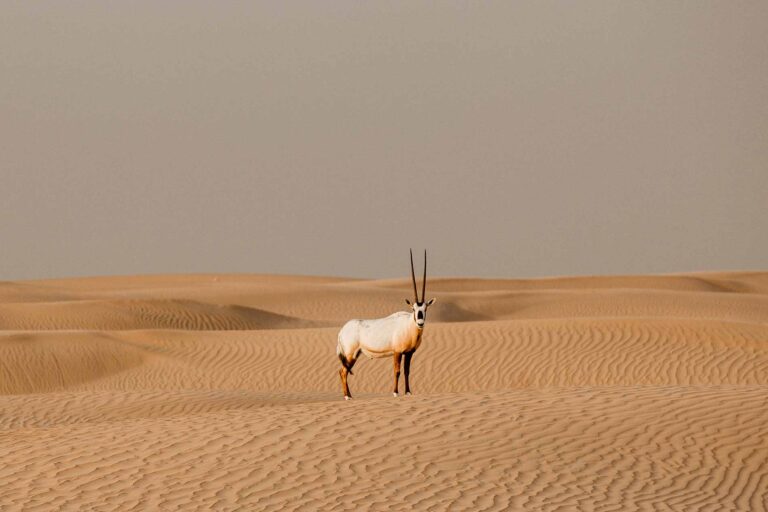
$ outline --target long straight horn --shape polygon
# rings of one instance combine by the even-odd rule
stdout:
[[[422,285],[422,290],[421,299],[423,303],[425,300],[426,277],[427,273],[427,254],[425,249],[424,254],[424,267]]]
[[[414,299],[415,303],[418,303],[418,299],[417,286],[416,282],[415,275],[413,260],[412,249],[410,251],[411,272],[412,276],[412,280],[414,291]]]

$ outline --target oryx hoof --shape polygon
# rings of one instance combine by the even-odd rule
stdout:
[[[398,393],[397,392],[393,392],[393,397],[398,397]]]
[[[406,391],[405,396],[411,396],[412,394],[410,391],[408,392],[407,393]]]
[[[344,399],[347,400],[347,401],[352,399],[352,397],[350,396],[344,396]]]

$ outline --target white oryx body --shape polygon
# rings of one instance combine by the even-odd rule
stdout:
[[[389,357],[396,353],[407,353],[416,350],[421,343],[423,329],[419,328],[412,313],[404,312],[398,312],[384,318],[361,320],[351,320],[343,326],[338,336],[337,354],[342,355],[349,361],[355,360],[361,352],[369,358]]]
[[[394,386],[393,395],[398,397],[398,387],[401,359],[404,358],[405,380],[405,395],[410,395],[409,373],[412,356],[421,343],[428,307],[434,303],[434,299],[424,301],[426,285],[426,252],[425,250],[424,270],[421,299],[419,300],[413,263],[413,257],[411,251],[411,271],[414,293],[414,302],[406,299],[406,303],[411,307],[411,312],[398,312],[384,318],[363,320],[349,320],[339,332],[336,351],[342,367],[339,371],[345,399],[351,399],[348,383],[348,375],[352,375],[352,369],[361,353],[370,358],[377,358],[393,356],[394,368]]]

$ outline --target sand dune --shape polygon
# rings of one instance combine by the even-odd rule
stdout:
[[[435,510],[768,510],[768,273],[710,273],[698,275],[592,277],[526,280],[432,279],[427,293],[439,300],[430,311],[423,344],[413,360],[413,397],[391,398],[391,361],[360,361],[350,382],[356,400],[342,401],[334,351],[337,329],[348,318],[382,316],[400,308],[411,284],[404,280],[356,280],[291,276],[219,275],[113,277],[0,283],[0,451],[0,510],[314,509]]]
[[[323,322],[300,319],[239,305],[212,305],[189,300],[72,300],[55,302],[11,303],[0,304],[0,329],[9,330],[123,330],[146,329],[223,330],[272,329],[320,326]]]

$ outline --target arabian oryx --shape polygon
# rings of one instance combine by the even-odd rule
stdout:
[[[411,312],[397,312],[385,318],[365,320],[351,320],[344,325],[338,335],[337,354],[343,367],[339,371],[345,399],[350,400],[351,396],[347,380],[357,359],[361,352],[370,358],[394,357],[394,385],[393,396],[398,397],[398,383],[400,372],[401,359],[404,355],[405,395],[410,395],[409,377],[410,365],[413,354],[420,345],[428,307],[434,303],[435,298],[425,301],[426,275],[426,250],[424,254],[424,269],[421,300],[418,295],[413,262],[413,256],[411,250],[411,272],[414,291],[414,303],[406,299],[406,303],[411,307]]]

